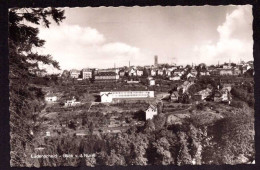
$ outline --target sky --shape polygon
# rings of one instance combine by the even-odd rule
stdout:
[[[244,6],[185,6],[163,7],[159,6],[147,7],[106,7],[64,8],[66,19],[59,25],[52,23],[49,29],[41,26],[39,36],[46,41],[44,48],[36,49],[40,53],[52,55],[53,59],[58,61],[62,70],[89,68],[106,68],[126,66],[130,63],[137,66],[150,65],[154,64],[154,56],[157,55],[159,63],[174,63],[183,65],[204,63],[209,64],[214,64],[227,62],[231,61],[236,63],[242,60],[246,61],[253,60],[253,56],[252,5]]]

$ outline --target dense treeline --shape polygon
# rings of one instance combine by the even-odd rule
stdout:
[[[51,65],[55,68],[59,68],[58,63],[52,59],[50,55],[41,55],[33,50],[42,47],[45,41],[38,38],[39,29],[35,27],[23,24],[26,22],[34,25],[38,25],[42,22],[44,26],[49,27],[51,17],[56,23],[60,23],[64,18],[64,11],[53,8],[40,9],[42,8],[34,9],[18,9],[14,8],[9,10],[9,62],[10,98],[10,109],[11,154],[11,166],[25,166],[30,157],[26,154],[32,153],[32,135],[28,132],[33,128],[32,119],[42,108],[44,104],[43,99],[43,93],[41,88],[34,84],[34,80],[37,79],[38,75],[45,72],[45,70],[39,68],[39,63]]]
[[[254,120],[253,115],[244,112],[241,110],[234,113],[230,113],[222,119],[217,120],[213,124],[205,125],[199,119],[193,118],[187,118],[183,124],[167,125],[166,118],[164,114],[157,115],[153,120],[146,121],[144,126],[139,127],[133,126],[126,132],[116,134],[104,133],[98,133],[94,135],[90,135],[83,137],[79,137],[72,135],[63,135],[47,138],[43,141],[42,146],[51,146],[46,148],[43,153],[63,155],[65,153],[77,155],[83,154],[96,155],[93,157],[69,159],[61,158],[53,162],[47,159],[37,160],[32,164],[36,166],[42,165],[47,166],[55,166],[66,165],[75,166],[84,165],[88,166],[107,165],[111,166],[120,165],[124,166],[129,165],[164,165],[175,164],[179,165],[194,164],[232,164],[252,162],[254,159]],[[91,120],[97,116],[92,116],[82,117],[88,119],[85,123],[89,124]]]
[[[243,85],[233,87],[231,91],[231,94],[241,100],[246,102],[250,107],[254,107],[255,100],[254,99],[254,88],[253,84],[249,83],[246,83],[242,84]]]

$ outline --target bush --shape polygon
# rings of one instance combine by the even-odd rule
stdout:
[[[244,103],[240,101],[232,101],[231,104],[232,107],[239,108],[243,108],[244,107]]]
[[[202,103],[198,103],[200,104],[196,105],[196,108],[199,110],[203,110],[204,109],[204,105]]]

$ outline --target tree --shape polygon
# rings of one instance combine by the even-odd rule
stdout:
[[[62,78],[64,79],[68,79],[70,75],[69,71],[68,70],[64,70],[62,74],[61,75]]]
[[[159,115],[155,115],[153,121],[154,121],[155,129],[157,130],[162,129],[166,122],[166,118],[165,115],[161,114]]]
[[[43,47],[45,41],[38,37],[39,29],[35,27],[26,25],[23,23],[28,22],[39,26],[42,22],[44,26],[49,27],[51,17],[58,25],[64,18],[64,11],[59,9],[51,8],[44,9],[40,8],[34,9],[22,9],[12,8],[9,11],[9,60],[10,99],[10,115],[11,137],[11,152],[15,154],[11,154],[11,166],[22,166],[26,165],[26,161],[25,152],[20,143],[24,142],[29,143],[32,141],[32,136],[26,132],[33,127],[29,122],[29,118],[33,113],[35,108],[39,107],[44,104],[43,99],[43,92],[41,96],[36,96],[35,91],[41,91],[41,88],[33,85],[32,80],[46,71],[39,68],[39,64],[44,64],[51,65],[56,68],[59,68],[58,62],[52,60],[51,55],[41,55],[36,52],[38,48]]]
[[[150,132],[155,130],[155,126],[154,122],[150,119],[149,119],[145,122],[144,129],[145,134],[146,133],[150,133]]]
[[[158,140],[152,143],[153,147],[154,147],[156,152],[155,157],[155,162],[153,163],[157,164],[168,165],[172,163],[173,163],[174,159],[172,157],[170,150],[170,144],[167,139],[166,137],[163,137]]]
[[[179,135],[180,140],[181,148],[180,146],[179,154],[177,158],[177,164],[180,165],[187,165],[192,163],[192,159],[190,154],[189,152],[187,140],[186,138],[187,138],[186,134],[183,132],[179,132],[178,137]]]

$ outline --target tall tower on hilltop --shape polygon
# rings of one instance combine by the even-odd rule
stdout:
[[[157,68],[158,64],[158,56],[156,54],[154,57],[154,66],[156,66]]]

